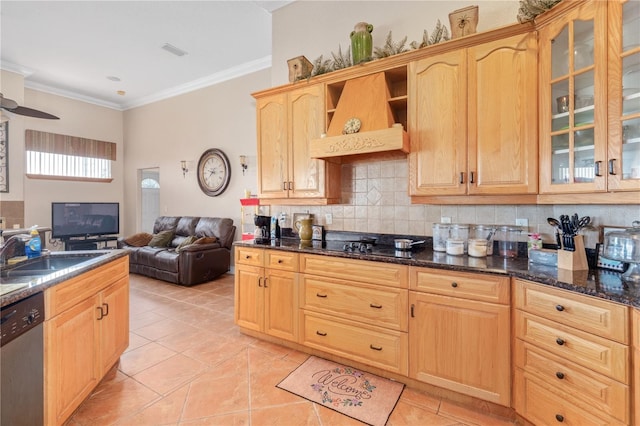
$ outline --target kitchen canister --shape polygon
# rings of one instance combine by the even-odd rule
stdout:
[[[446,253],[449,255],[456,255],[454,256],[464,255],[465,240],[448,238],[446,241]]]
[[[432,227],[433,233],[433,250],[437,252],[446,252],[446,242],[450,235],[450,230],[451,224],[434,223]]]
[[[461,240],[463,241],[464,254],[468,252],[469,224],[452,224],[451,226],[450,239]]]
[[[474,257],[486,257],[488,249],[488,241],[483,238],[479,239],[469,239],[468,244],[468,255]]]
[[[503,257],[510,258],[516,258],[518,255],[518,238],[522,230],[520,228],[507,226],[503,226],[498,229],[498,236],[499,242],[498,246],[499,250],[499,255]]]
[[[471,233],[470,231],[471,238],[478,239],[483,239],[488,241],[487,248],[487,256],[492,256],[494,247],[494,239],[496,232],[496,225],[485,225],[479,224],[477,225],[473,225]]]

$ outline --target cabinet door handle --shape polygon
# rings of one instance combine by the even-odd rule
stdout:
[[[564,311],[565,307],[564,309],[564,306],[559,304],[560,305],[556,305],[556,310],[561,312]]]
[[[283,183],[283,190],[285,190],[286,192],[287,188],[287,183],[285,180]]]
[[[476,172],[472,171],[470,173],[470,183],[473,183],[471,184],[475,183],[474,180],[475,173]]]
[[[460,172],[460,177],[459,182],[460,184],[464,184],[464,172]]]
[[[378,309],[382,309],[382,305],[378,305],[378,304],[371,303],[370,306],[372,308]]]
[[[555,418],[558,422],[562,422],[564,421],[564,417],[560,414],[556,414],[555,417]]]
[[[608,162],[608,171],[609,175],[616,175],[615,170],[615,159],[610,159]]]
[[[602,176],[601,172],[600,167],[602,163],[602,161],[595,161],[594,166],[594,172],[595,176],[601,177]]]
[[[565,340],[561,338],[557,338],[556,341],[557,344],[561,346],[565,344]]]
[[[327,296],[328,295],[324,294],[317,293],[316,296],[320,298],[327,298]]]
[[[556,372],[556,374],[555,374],[557,378],[563,380],[565,376],[564,373],[560,372]]]
[[[326,332],[316,331],[316,334],[320,336],[327,336],[327,333]]]
[[[101,307],[96,307],[96,309],[100,311],[100,316],[96,319],[99,320],[103,319],[104,315],[104,313],[102,307],[100,306]]]
[[[262,277],[259,277],[258,280],[258,286],[261,287],[262,287]]]
[[[451,285],[451,287],[456,288],[457,288],[458,284],[457,282],[452,282]]]
[[[372,344],[370,344],[370,349],[378,351],[382,351],[383,348],[379,346],[375,346]]]
[[[415,318],[414,310],[415,306],[413,303],[410,308],[410,316],[413,318]]]
[[[101,304],[105,307],[105,311],[106,311],[104,315],[104,316],[108,316],[109,314],[109,305],[106,303]]]
[[[290,181],[288,184],[288,188],[289,190],[293,190],[293,182]]]
[[[263,286],[264,288],[268,288],[267,282],[268,284],[268,278],[266,277],[264,278],[264,282]]]

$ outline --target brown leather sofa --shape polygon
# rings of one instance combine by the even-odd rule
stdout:
[[[227,272],[230,268],[231,250],[236,228],[233,224],[233,220],[228,218],[200,217],[188,217],[162,216],[157,218],[154,224],[153,234],[157,234],[163,231],[173,231],[172,239],[166,247],[151,247],[147,245],[140,247],[130,245],[126,242],[127,238],[119,238],[117,247],[129,250],[129,263],[131,272],[174,283],[189,286],[209,281]],[[189,244],[176,250],[187,237],[215,237],[216,241],[202,244]]]

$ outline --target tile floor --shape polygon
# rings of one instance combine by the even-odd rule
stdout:
[[[306,354],[243,335],[233,323],[233,275],[226,275],[214,281],[193,287],[183,287],[131,274],[130,309],[130,345],[116,366],[67,422],[67,426],[92,425],[299,425],[340,426],[363,425],[357,421],[275,387],[277,383],[306,359]],[[506,421],[469,410],[406,387],[387,425],[509,425]]]

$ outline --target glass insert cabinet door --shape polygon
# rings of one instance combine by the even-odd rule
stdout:
[[[591,2],[542,29],[540,35],[540,59],[541,75],[540,79],[541,125],[541,192],[548,193],[592,192],[606,189],[605,169],[606,151],[606,100],[607,94],[606,71],[606,2]]]
[[[627,1],[625,2],[610,2],[609,11],[609,25],[620,30],[610,32],[609,65],[610,86],[609,91],[611,120],[609,124],[609,156],[607,168],[609,189],[618,190],[635,190],[640,189],[640,1]]]

